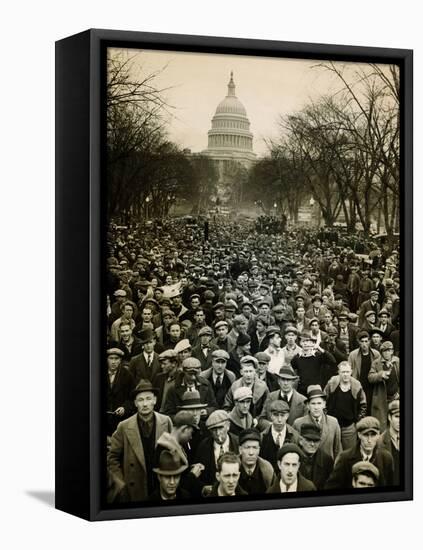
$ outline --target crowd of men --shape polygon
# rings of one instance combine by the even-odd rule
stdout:
[[[295,492],[360,489],[399,485],[400,481],[400,392],[399,339],[400,306],[399,251],[376,251],[371,264],[365,270],[351,247],[322,239],[322,232],[301,230],[268,235],[258,230],[253,222],[215,221],[206,241],[201,226],[188,226],[178,219],[166,219],[148,226],[110,227],[108,234],[107,287],[107,372],[105,376],[107,399],[107,498],[109,503],[158,501]]]

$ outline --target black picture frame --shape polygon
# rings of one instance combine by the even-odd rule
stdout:
[[[410,500],[413,496],[413,482],[412,313],[413,309],[412,258],[412,161],[412,119],[413,55],[412,50],[284,42],[274,41],[91,29],[56,42],[56,385],[56,508],[88,520],[102,520],[315,506]],[[152,505],[116,508],[105,507],[101,489],[104,455],[101,439],[101,372],[104,346],[102,277],[104,261],[104,192],[100,184],[104,176],[105,115],[104,105],[105,49],[110,46],[227,54],[399,64],[401,77],[401,278],[403,291],[401,298],[401,353],[404,399],[401,406],[402,453],[403,475],[399,490],[383,489],[355,492],[327,492],[314,495],[242,500],[222,500],[154,507]]]

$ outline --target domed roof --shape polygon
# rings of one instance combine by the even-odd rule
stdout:
[[[233,72],[231,72],[230,79],[228,86],[228,93],[226,97],[219,103],[216,110],[215,115],[224,114],[233,114],[240,115],[246,117],[247,115],[245,108],[235,94],[235,85],[233,79]]]

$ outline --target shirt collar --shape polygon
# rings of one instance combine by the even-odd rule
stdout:
[[[280,478],[280,484],[281,492],[295,492],[297,491],[298,479],[298,477],[297,477],[293,484],[290,485],[287,491],[287,487],[284,482]]]

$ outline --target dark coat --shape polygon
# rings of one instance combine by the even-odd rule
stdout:
[[[337,458],[334,469],[325,486],[326,489],[348,489],[352,488],[352,466],[363,459],[360,450],[360,446],[358,443],[356,446],[342,452]],[[370,461],[378,468],[380,477],[379,478],[378,486],[389,486],[393,485],[394,479],[394,466],[392,456],[389,452],[382,448],[375,447],[372,457]]]
[[[252,331],[248,333],[251,339],[250,345],[251,347],[251,354],[254,355],[258,352],[261,351],[265,351],[268,345],[268,338],[264,337],[261,342],[260,344],[255,330]]]
[[[124,352],[124,357],[122,358],[122,362],[129,363],[132,358],[142,352],[142,345],[140,339],[134,336],[134,341],[132,345],[131,351],[129,351],[122,341],[116,342],[111,342],[109,347],[116,347]]]
[[[131,393],[134,387],[134,381],[132,375],[125,366],[120,365],[117,371],[112,385],[110,385],[108,374],[107,377],[107,415],[108,435],[112,434],[116,428],[119,422],[130,416],[134,410],[134,405]],[[123,407],[125,410],[125,415],[120,417],[113,414],[118,407]]]
[[[221,496],[218,493],[218,488],[219,484],[216,482],[208,493],[203,496],[210,497],[217,497]],[[246,496],[249,494],[245,491],[238,485],[235,490],[235,496]]]
[[[199,445],[196,452],[193,463],[199,463],[203,464],[205,468],[199,477],[199,481],[204,485],[214,484],[216,481],[216,468],[214,452],[213,439],[210,437],[206,437]],[[234,434],[229,433],[229,450],[237,454],[239,453],[238,439]]]
[[[359,313],[359,324],[361,327],[364,323],[365,319],[365,314],[369,311],[374,311],[376,315],[376,319],[378,317],[380,309],[380,304],[377,302],[373,305],[370,299],[365,301],[361,304],[361,305]]]
[[[178,412],[178,407],[182,405],[182,397],[186,390],[186,386],[182,384],[183,381],[183,377],[177,377],[169,389],[164,402],[162,405],[162,409],[163,413],[169,416],[173,416]],[[200,394],[201,403],[207,403],[207,414],[210,415],[218,406],[213,390],[209,382],[202,377],[198,375],[196,387]]]
[[[306,402],[306,397],[295,390],[294,389],[290,404],[290,412],[287,421],[288,425],[292,425],[296,419],[305,415],[307,411]],[[269,408],[272,401],[281,399],[281,391],[277,390],[268,394],[261,413],[259,417],[259,429],[263,430],[270,425],[270,419]]]
[[[378,446],[383,449],[390,453],[393,458],[394,466],[394,484],[399,486],[400,482],[400,456],[399,451],[397,451],[392,443],[389,428],[383,432],[380,436],[378,442]]]
[[[275,443],[272,436],[271,429],[271,425],[262,432],[262,440],[260,448],[260,456],[264,459],[271,463],[276,473],[278,473],[279,469],[277,463],[277,454],[279,447]],[[298,445],[300,438],[300,434],[294,429],[288,425],[286,427],[286,434],[285,439],[283,443],[294,443]]]
[[[129,369],[134,379],[134,384],[137,385],[141,379],[145,379],[152,382],[157,374],[161,371],[161,366],[156,352],[153,352],[153,358],[150,367],[148,367],[143,352],[132,358],[129,364]]]
[[[329,477],[332,472],[334,464],[334,460],[326,453],[320,448],[319,448],[315,454],[311,459],[312,466],[312,470],[311,480],[314,484],[318,490],[324,489],[326,483]],[[300,465],[300,472],[304,475],[306,475],[306,471],[305,459],[302,459]]]
[[[201,347],[201,343],[192,348],[191,356],[196,358],[200,361],[201,365],[201,370],[204,371],[211,367],[212,361],[212,355],[211,355],[213,351],[219,349],[216,345],[210,344],[207,356],[207,358],[204,354]]]
[[[187,499],[191,498],[191,496],[189,492],[185,489],[178,487],[177,491],[176,492],[176,498],[175,500]],[[160,488],[158,488],[149,496],[149,501],[154,502],[164,502],[161,496],[160,492]]]
[[[367,405],[366,396],[363,390],[361,383],[351,376],[351,390],[354,401],[354,407],[353,414],[355,422],[366,416],[367,410]],[[340,376],[336,375],[331,378],[324,389],[324,393],[327,395],[326,404],[326,409],[328,414],[337,418],[337,411],[335,408],[333,400],[333,395],[340,383]]]
[[[316,491],[316,487],[313,482],[303,477],[303,476],[299,471],[298,475],[298,479],[297,492]],[[273,484],[267,491],[267,493],[281,493],[280,486],[280,476],[278,476],[276,480]]]
[[[225,370],[220,388],[216,388],[214,381],[213,382],[212,368],[210,368],[202,372],[201,376],[207,380],[210,384],[214,392],[219,408],[223,408],[225,397],[227,393],[231,387],[236,378],[234,373],[226,368]]]

